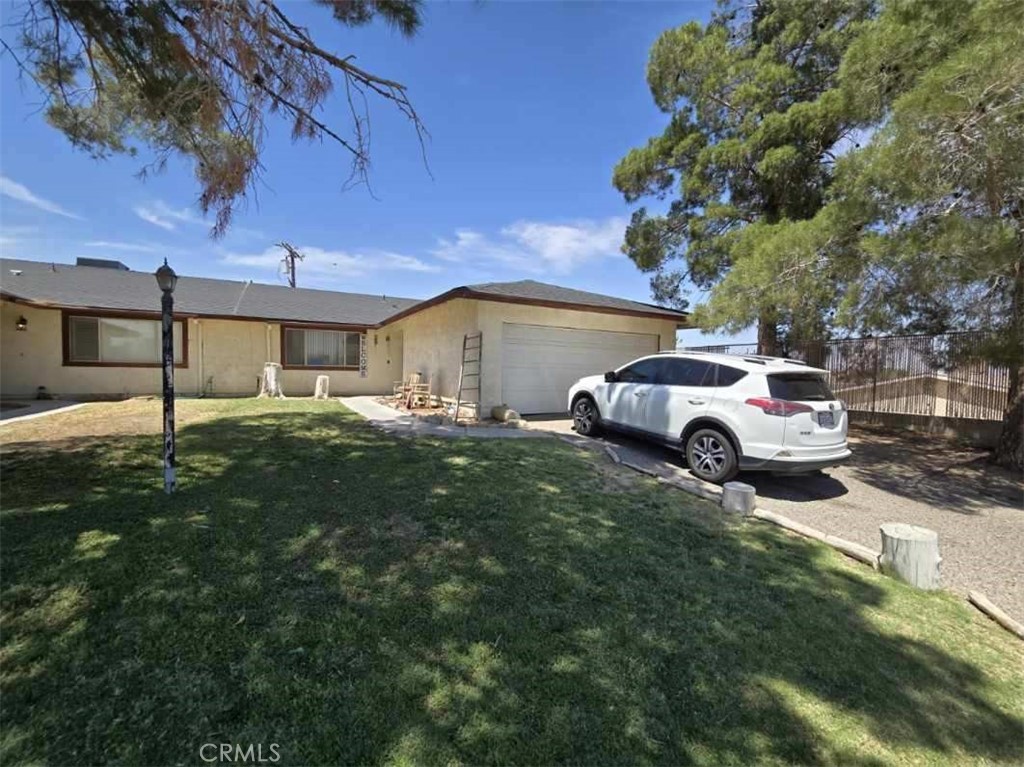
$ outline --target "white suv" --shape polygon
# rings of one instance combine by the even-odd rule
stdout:
[[[681,448],[693,474],[712,482],[725,482],[741,470],[762,470],[789,473],[809,472],[841,464],[852,455],[847,445],[848,418],[844,404],[831,393],[824,378],[826,371],[809,367],[798,361],[778,358],[685,352],[667,352],[638,359],[613,372],[582,378],[569,391],[568,404],[577,434],[590,437],[603,427],[636,434]]]

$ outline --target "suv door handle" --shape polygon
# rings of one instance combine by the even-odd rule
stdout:
[[[634,396],[639,397],[646,397],[648,393],[643,391],[639,391],[634,393]]]
[[[689,403],[695,405],[701,405],[706,404],[706,400],[702,398],[696,397],[697,398],[692,398],[688,400]]]

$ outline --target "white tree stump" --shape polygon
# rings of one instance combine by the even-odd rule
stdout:
[[[748,517],[753,513],[756,503],[755,487],[741,482],[732,481],[724,483],[721,501],[722,508],[725,512],[738,513]]]
[[[493,407],[491,411],[492,418],[498,421],[503,422],[518,421],[521,417],[518,412],[510,408],[506,404],[502,404]]]
[[[882,546],[880,565],[882,571],[893,575],[916,587],[927,590],[934,590],[940,588],[940,568],[941,558],[939,553],[938,534],[929,529],[902,523],[887,523],[880,526]]]
[[[318,375],[316,381],[314,399],[321,400],[325,400],[329,398],[329,377],[326,375]]]
[[[279,363],[265,362],[260,391],[258,397],[263,398],[284,398],[281,383],[281,373],[282,367]]]

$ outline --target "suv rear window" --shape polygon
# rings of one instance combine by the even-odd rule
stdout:
[[[788,374],[775,374],[767,376],[769,391],[772,398],[795,401],[820,401],[831,400],[835,398],[822,376],[811,374]]]

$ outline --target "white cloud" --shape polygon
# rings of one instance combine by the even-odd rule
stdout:
[[[348,278],[362,276],[372,272],[389,271],[438,272],[440,268],[414,257],[387,251],[371,250],[352,253],[338,250],[327,250],[317,247],[306,246],[297,248],[304,258],[296,267],[302,274],[310,276]],[[268,271],[280,272],[284,251],[276,247],[271,247],[258,254],[248,254],[228,253],[223,256],[221,263],[234,266],[245,266]]]
[[[138,206],[133,209],[136,214],[145,221],[159,227],[169,231],[177,229],[174,223],[161,217],[150,209],[143,206]]]
[[[150,204],[137,206],[132,210],[141,218],[149,223],[169,231],[176,230],[177,224],[181,223],[206,226],[206,221],[188,208],[176,209],[162,201],[158,200]]]
[[[192,209],[187,207],[178,209],[173,207],[160,199],[148,204],[135,206],[133,210],[135,214],[145,221],[168,231],[175,231],[179,224],[184,224],[198,226],[210,226],[209,222]],[[226,238],[237,237],[259,239],[265,236],[261,231],[231,224],[226,233]]]
[[[470,229],[456,230],[454,239],[441,239],[432,253],[440,259],[455,262],[489,262],[502,264],[515,269],[538,274],[550,273],[564,275],[593,260],[618,254],[627,222],[624,217],[612,217],[602,220],[580,220],[564,223],[555,223],[521,220],[501,229],[495,238]]]
[[[136,243],[99,240],[101,241],[90,241],[83,243],[85,247],[94,248],[99,248],[107,250],[113,250],[133,252],[152,253],[157,253],[172,249],[153,244],[144,244]]]
[[[0,195],[25,203],[42,210],[76,220],[84,220],[83,217],[69,211],[54,202],[41,198],[34,194],[25,186],[4,175],[0,175]]]
[[[153,242],[145,242],[141,243],[107,240],[96,240],[83,243],[87,248],[141,254],[152,254],[163,257],[190,255],[196,254],[196,250]]]

